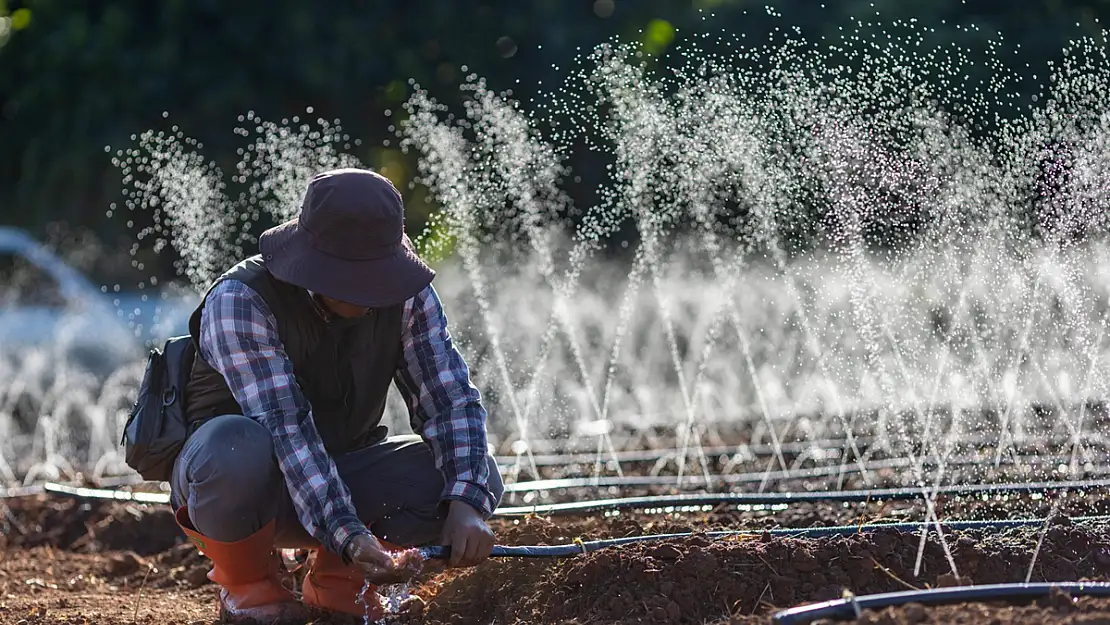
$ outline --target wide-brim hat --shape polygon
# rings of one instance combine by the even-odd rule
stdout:
[[[264,232],[259,243],[265,267],[277,279],[343,302],[363,307],[380,308],[400,304],[420,293],[430,284],[436,273],[417,256],[409,237],[404,233],[403,205],[400,194],[389,180],[369,170],[342,169],[320,173],[310,182],[299,216]]]

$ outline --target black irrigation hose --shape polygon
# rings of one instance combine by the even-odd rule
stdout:
[[[838,491],[758,493],[702,494],[632,497],[515,507],[503,507],[497,510],[497,516],[514,517],[531,515],[558,516],[585,514],[609,510],[704,506],[711,505],[784,505],[795,503],[883,501],[894,500],[913,500],[923,496],[923,488],[887,488]],[[936,495],[959,496],[1017,494],[1068,490],[1082,492],[1110,487],[1110,479],[1090,480],[960,485],[943,486],[935,491]],[[170,496],[164,493],[152,493],[78,487],[54,483],[47,483],[40,486],[12,489],[2,494],[0,498],[12,498],[45,493],[85,499],[103,499],[158,504],[167,504]]]
[[[593,552],[610,547],[663,540],[688,538],[696,536],[714,538],[774,536],[797,538],[820,538],[852,535],[883,530],[913,533],[935,528],[935,522],[913,522],[909,523],[886,523],[840,526],[803,528],[785,528],[766,530],[739,530],[635,536],[601,540],[575,542],[570,544],[529,546],[495,546],[491,557],[552,558],[570,557]],[[940,526],[945,532],[975,530],[1003,530],[1027,527],[1044,527],[1046,519],[1013,519],[1008,520],[940,522]],[[425,559],[445,559],[450,557],[450,547],[446,546],[421,547],[420,552]],[[1072,517],[1074,523],[1110,523],[1110,515]]]
[[[665,448],[622,450],[611,452],[557,452],[533,454],[530,460],[538,466],[558,466],[570,464],[592,464],[600,460],[604,463],[616,458],[619,462],[646,462],[655,461],[665,457],[681,455],[682,449],[669,447]],[[747,451],[757,458],[767,458],[777,451],[773,445],[762,443],[751,444],[739,444],[703,446],[701,450],[706,456],[719,456]],[[846,438],[839,439],[825,439],[782,443],[777,450],[787,454],[803,453],[812,449],[833,449],[840,451],[849,445]],[[511,466],[526,455],[500,454],[494,458],[501,467]],[[873,437],[855,437],[855,442],[861,449],[872,443]],[[689,448],[688,454],[693,455],[696,448]]]
[[[673,475],[649,475],[645,476],[610,476],[545,479],[523,481],[507,484],[505,493],[530,492],[574,488],[655,486],[676,486],[679,477]],[[854,474],[859,472],[859,464],[853,461],[802,469],[782,470],[710,475],[712,483],[728,484],[761,483],[767,480],[783,480],[828,477],[841,473]],[[52,488],[77,488],[56,483],[40,483],[26,486],[0,487],[0,500],[45,493]],[[868,461],[863,465],[866,471],[907,468],[915,464],[914,460],[904,457]],[[1071,461],[1071,456],[1028,455],[1010,459],[1002,465],[1009,466],[1023,463],[1057,464]],[[982,464],[988,461],[981,454],[951,458],[945,461],[946,466],[958,466]],[[137,476],[122,476],[99,481],[105,486],[131,486],[147,483]],[[704,476],[695,473],[684,476],[688,484],[695,486],[704,482]],[[922,466],[932,467],[937,464],[937,458],[928,457]],[[96,498],[118,498],[111,495],[89,495]],[[1106,473],[1106,467],[1100,467],[1100,473]]]
[[[794,608],[776,613],[772,617],[772,622],[777,625],[804,625],[818,619],[856,619],[863,610],[872,610],[912,603],[935,605],[982,601],[1026,599],[1046,596],[1055,591],[1062,592],[1072,596],[1092,596],[1103,597],[1110,596],[1110,583],[1100,582],[1057,582],[1053,583],[1022,583],[998,584],[906,591],[852,597]]]
[[[681,499],[684,505],[702,505],[691,501],[740,501],[744,503],[791,503],[817,501],[859,501],[889,499],[914,499],[923,496],[923,489],[879,489],[868,491],[839,491],[692,496],[646,497],[498,509],[496,516],[519,516],[562,507],[576,506],[586,508],[603,504],[632,502],[636,508],[640,502],[653,502],[648,505],[658,506],[657,501]],[[971,485],[944,487],[938,490],[937,494],[958,496],[963,495],[1038,492],[1062,490],[1089,490],[1110,485],[1110,480],[1093,480],[1089,481]],[[46,483],[32,493],[14,494],[9,497],[42,493],[62,495],[79,499],[99,499],[154,504],[169,504],[169,494],[76,487],[62,484]],[[902,531],[920,531],[924,524],[932,527],[933,523],[909,522],[806,528],[784,528],[768,530],[711,532],[698,535],[721,536],[768,533],[775,535],[814,537],[841,535],[879,529],[892,529]],[[982,528],[993,529],[1044,524],[1044,519],[1017,519],[1012,520],[964,521],[941,522],[942,528],[959,530]],[[696,535],[691,533],[654,536],[635,537],[593,542],[606,547],[616,541],[637,541]],[[1074,521],[1098,522],[1110,520],[1110,515],[1074,517]],[[582,552],[576,544],[567,547]]]
[[[675,486],[678,479],[675,475],[661,476],[615,476],[581,477],[522,481],[504,485],[506,493],[532,492],[573,488],[656,486]],[[732,484],[761,483],[765,481],[829,477],[841,473],[859,473],[859,467],[855,462],[839,465],[819,466],[806,469],[766,471],[710,475],[712,482],[716,484]],[[20,487],[0,488],[0,500],[50,492],[65,494],[77,487],[55,483],[46,483]],[[867,471],[886,469],[900,469],[913,466],[914,462],[909,457],[866,462],[864,467]],[[982,464],[986,460],[980,456],[967,456],[949,459],[945,464],[951,466]],[[1015,459],[1051,464],[1068,461],[1071,457],[1029,456]],[[684,477],[693,486],[704,483],[704,475],[690,474]],[[117,486],[143,484],[143,480],[117,479]],[[103,495],[89,494],[86,498],[119,498],[115,495]],[[122,492],[109,489],[78,489],[86,491]],[[930,458],[923,466],[933,466],[936,459]],[[1003,463],[1010,467],[1013,462]]]
[[[529,492],[575,488],[654,486],[676,486],[677,476],[634,475],[622,476],[578,477],[522,481],[505,485],[505,493]],[[761,483],[768,481],[805,479],[835,476],[842,472],[849,474],[859,473],[859,466],[854,462],[792,470],[759,471],[743,473],[710,475],[711,482],[718,484]],[[915,461],[908,457],[864,462],[864,470],[871,471],[886,469],[904,469],[915,465]],[[944,464],[950,466],[983,465],[991,461],[981,455],[971,455],[948,459]],[[1031,465],[1035,462],[1053,465],[1070,461],[1071,456],[1025,456],[1017,459]],[[692,485],[704,485],[705,475],[694,473],[685,475],[683,480]],[[922,466],[931,467],[938,464],[935,458],[927,458]],[[1004,462],[1003,466],[1013,466],[1015,462]]]
[[[540,505],[498,508],[495,515],[501,517],[519,517],[534,514],[546,516],[565,516],[611,510],[702,506],[713,505],[785,505],[796,503],[886,501],[919,499],[923,496],[923,488],[886,488],[836,491],[670,495],[619,498]],[[955,485],[940,487],[934,494],[949,496],[963,496],[1017,494],[1068,490],[1082,492],[1110,487],[1110,479],[1049,482]],[[60,495],[82,499],[101,499],[156,504],[169,504],[169,494],[77,487],[54,483],[47,483],[38,487],[24,488],[8,492],[0,499],[44,493]]]
[[[570,464],[592,464],[598,461],[607,462],[615,455],[609,451],[599,454],[595,451],[563,452],[552,452],[533,454],[530,460],[538,466],[558,466]],[[755,460],[767,458],[777,451],[774,445],[764,443],[717,445],[702,446],[702,452],[708,457],[747,452],[753,454]],[[805,441],[783,442],[777,450],[789,454],[803,453],[813,449],[843,451],[849,447],[848,438],[828,438]],[[655,448],[647,449],[619,450],[614,453],[619,462],[646,462],[681,454],[682,450],[677,448]],[[1073,444],[1072,435],[1027,435],[1014,437],[1014,445],[1019,448],[1032,443],[1039,445],[1062,443]],[[994,444],[998,442],[998,435],[966,435],[953,440],[956,446]],[[510,467],[526,456],[522,454],[500,454],[495,457],[501,467]],[[855,436],[854,441],[860,450],[867,448],[876,440],[874,436]],[[1083,434],[1083,439],[1096,444],[1108,444],[1107,437],[1094,433],[1088,432]],[[692,447],[687,453],[695,452]]]
[[[528,506],[506,507],[497,510],[498,516],[525,516],[531,514],[550,516],[564,516],[614,510],[722,505],[779,505],[797,503],[884,501],[920,499],[923,495],[923,488],[884,488],[837,491],[669,495],[619,498]],[[934,492],[939,495],[960,496],[1015,494],[1069,490],[1082,492],[1103,488],[1110,488],[1110,479],[1072,481],[959,485],[943,486]]]

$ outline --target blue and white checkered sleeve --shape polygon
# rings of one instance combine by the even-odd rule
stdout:
[[[297,384],[291,363],[279,338],[276,322],[262,297],[240,281],[226,280],[216,286],[207,296],[201,319],[199,352],[202,358],[223,375],[245,415],[265,425],[271,432],[278,464],[283,474],[299,519],[306,531],[335,553],[342,554],[348,540],[356,534],[368,532],[355,513],[349,494],[322,442],[312,417],[310,405]]]
[[[486,413],[478,390],[471,382],[466,362],[454,345],[447,328],[447,319],[436,291],[430,286],[405,304],[402,326],[402,359],[395,377],[396,384],[408,406],[413,430],[421,435],[431,447],[437,464],[445,479],[444,500],[463,500],[487,516],[492,514],[494,503],[487,486],[488,472],[488,455],[486,433]]]

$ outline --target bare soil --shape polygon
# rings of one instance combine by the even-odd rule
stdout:
[[[460,624],[767,623],[774,611],[807,602],[840,597],[845,590],[865,594],[959,583],[990,583],[1024,580],[1039,536],[1039,529],[989,533],[978,531],[947,534],[958,579],[934,532],[925,543],[920,572],[914,573],[921,535],[887,530],[835,538],[809,539],[774,537],[757,531],[772,526],[805,527],[882,520],[920,520],[918,504],[796,505],[784,510],[724,510],[656,515],[626,514],[608,517],[496,520],[494,524],[500,544],[545,544],[665,532],[752,529],[754,534],[725,541],[701,536],[663,543],[639,544],[561,560],[499,560],[474,569],[430,573],[417,580],[412,591],[426,603],[420,613],[399,618],[400,623]],[[182,539],[168,510],[160,507],[29,496],[0,503],[0,625],[115,625],[144,624],[207,625],[216,622],[215,587],[207,581],[208,562]],[[1086,623],[1110,623],[1110,601],[1058,598],[1022,605],[978,604],[930,608],[910,606],[862,616],[860,623]],[[1110,527],[1077,524],[1059,514],[1048,528],[1031,578],[1035,581],[1110,580]],[[1018,507],[1046,515],[1053,502],[1028,499],[1001,501],[945,501],[944,518],[999,518]],[[1090,514],[1110,509],[1104,496],[1062,499],[1059,510],[1069,515]],[[295,574],[287,580],[296,589]]]

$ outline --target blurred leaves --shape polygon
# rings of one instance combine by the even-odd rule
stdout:
[[[25,8],[21,8],[13,11],[10,18],[11,20],[11,28],[15,31],[19,31],[26,28],[30,25],[32,15],[30,9]]]
[[[653,55],[657,55],[661,53],[673,42],[675,35],[675,29],[673,25],[667,21],[662,19],[653,19],[648,23],[647,27],[644,31],[642,42],[645,52]]]
[[[14,12],[10,12],[6,0],[0,0],[0,47],[3,47],[11,38],[14,32],[24,30],[30,26],[32,17],[32,13],[30,9],[24,7],[16,9]]]

